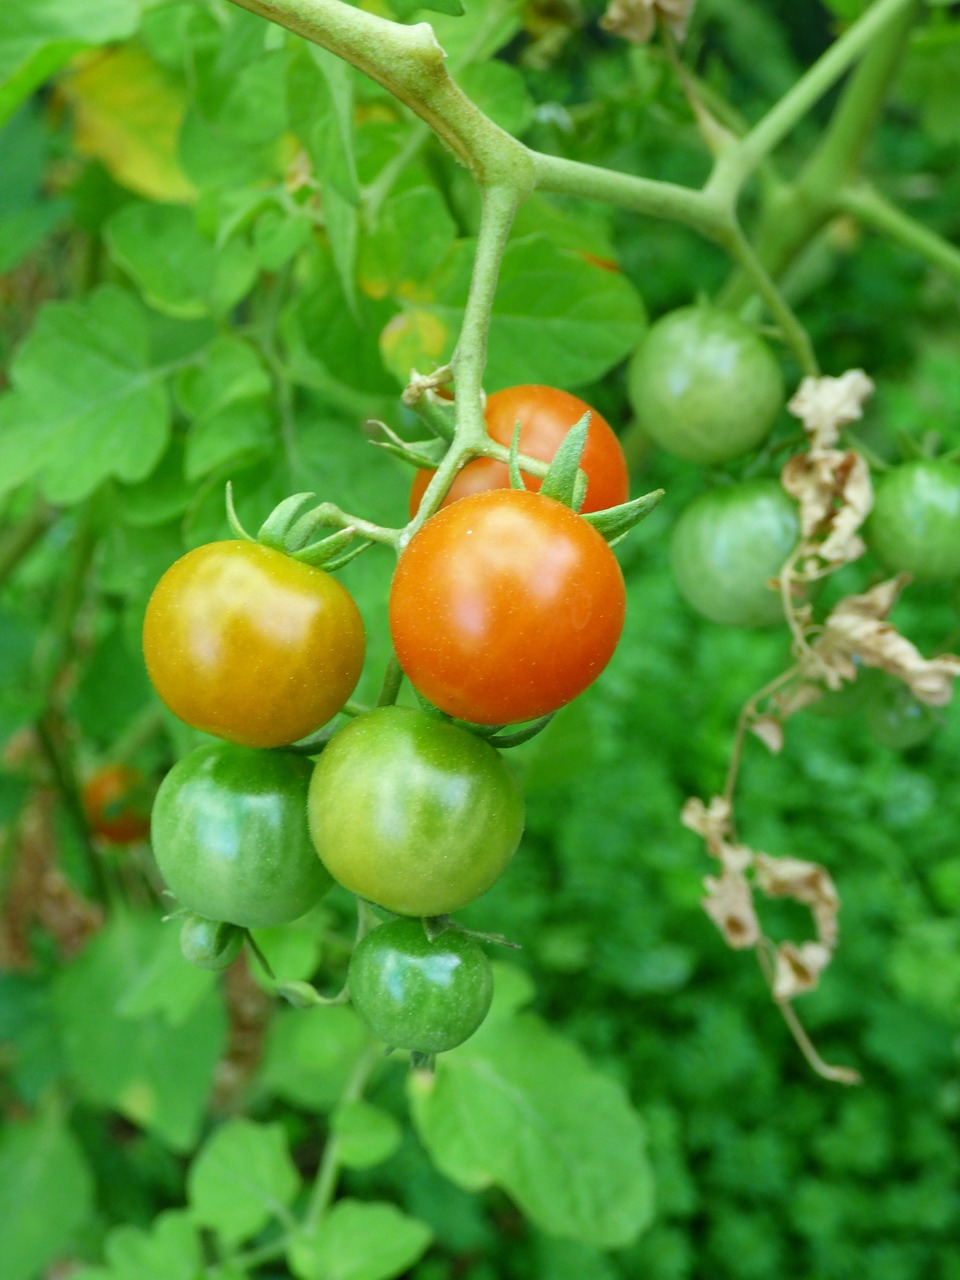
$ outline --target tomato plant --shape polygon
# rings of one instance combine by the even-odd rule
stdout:
[[[774,624],[784,616],[779,595],[770,585],[798,541],[799,523],[796,506],[776,481],[756,479],[737,485],[709,490],[690,503],[681,514],[674,529],[671,546],[671,565],[677,588],[690,605],[710,620],[724,625],[754,627]]]
[[[520,423],[519,452],[549,463],[569,430],[589,411],[591,417],[580,465],[587,478],[587,487],[581,510],[585,512],[597,511],[626,502],[629,492],[629,478],[626,461],[617,436],[604,418],[578,397],[556,388],[534,385],[519,385],[492,393],[487,399],[485,413],[487,431],[491,438],[506,447],[511,445],[516,424]],[[441,509],[463,497],[490,489],[510,488],[508,464],[489,458],[479,458],[467,463],[457,475],[442,504]],[[410,494],[410,514],[414,516],[434,471],[424,469],[416,472]],[[539,491],[541,479],[524,474],[525,487],[535,492]]]
[[[149,810],[151,797],[145,776],[138,769],[119,763],[112,763],[99,768],[89,778],[83,788],[82,801],[86,818],[92,832],[112,844],[129,844],[146,838],[150,830]]]
[[[315,768],[309,795],[309,825],[318,855],[334,879],[362,897],[401,915],[430,916],[453,912],[483,894],[502,874],[517,848],[523,828],[524,812],[520,788],[509,766],[493,747],[469,732],[413,708],[379,707],[351,722],[327,745]]]
[[[652,325],[631,360],[628,372],[629,397],[639,423],[657,445],[683,459],[704,464],[714,464],[737,458],[760,445],[769,433],[784,402],[783,378],[776,358],[753,329],[733,314],[704,306],[691,306],[671,312]]]
[[[354,951],[349,968],[349,986],[352,1002],[372,1031],[389,1046],[425,1054],[447,1051],[466,1041],[479,1027],[489,1011],[494,989],[491,965],[476,941],[452,927],[431,940],[419,920],[394,920],[376,928],[362,938]]]
[[[311,771],[309,763],[291,755],[258,751],[226,743],[201,746],[178,762],[163,779],[153,809],[152,842],[157,863],[167,885],[182,907],[208,920],[252,928],[266,928],[291,922],[309,911],[330,887],[332,881],[316,857],[307,825],[306,805]]]
[[[874,507],[866,527],[867,542],[880,561],[891,571],[909,573],[921,581],[943,581],[960,575],[960,467],[942,460],[919,459],[906,463],[884,474],[875,488]]]
[[[558,709],[582,692],[605,668],[621,634],[625,610],[625,589],[618,563],[604,540],[587,522],[560,503],[537,494],[510,490],[496,490],[467,497],[431,518],[412,539],[399,560],[390,590],[389,621],[396,654],[405,673],[424,696],[452,716],[477,724],[504,724],[531,719]]]
[[[329,574],[259,544],[237,540],[206,544],[183,556],[161,578],[148,602],[143,629],[144,656],[152,683],[167,706],[187,723],[238,744],[253,747],[280,746],[306,736],[337,713],[353,691],[361,671],[366,646],[360,613],[346,589]]]
[[[220,921],[213,921],[191,914],[183,921],[180,934],[181,953],[186,960],[197,967],[215,971],[220,971],[230,966],[240,953],[243,941],[243,932],[237,926]]]

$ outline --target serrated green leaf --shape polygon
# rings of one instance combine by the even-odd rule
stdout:
[[[375,229],[363,238],[360,248],[358,270],[364,289],[374,297],[382,297],[425,280],[454,243],[456,227],[441,193],[435,187],[417,187],[394,196],[386,202],[380,212]]]
[[[88,945],[81,955],[57,975],[54,984],[54,1002],[63,1040],[66,1063],[78,1095],[92,1105],[116,1110],[136,1124],[155,1132],[174,1150],[187,1150],[197,1139],[213,1074],[224,1044],[225,1021],[221,1002],[215,988],[177,1027],[155,1014],[134,1019],[122,1015],[120,1005],[154,958],[164,927],[156,917],[119,914]]]
[[[639,295],[624,275],[598,270],[575,252],[557,249],[547,238],[537,235],[511,242],[505,254],[491,320],[485,385],[489,391],[532,381],[567,389],[598,379],[634,349],[646,326],[646,313]],[[463,306],[469,285],[472,246],[461,242],[430,283],[436,302],[415,302],[404,312],[408,325],[423,314],[442,323],[447,332],[445,346],[435,357],[438,364],[448,359],[461,323]]]
[[[462,1047],[440,1057],[434,1078],[411,1077],[410,1094],[413,1119],[419,1134],[439,1169],[461,1186],[476,1190],[495,1183],[508,1192],[536,1225],[546,1232],[600,1248],[620,1247],[634,1240],[650,1224],[653,1208],[652,1180],[644,1149],[644,1127],[620,1085],[592,1068],[577,1048],[530,1015],[488,1024]]]
[[[92,743],[108,749],[136,717],[152,701],[151,688],[146,672],[140,647],[132,648],[121,626],[113,625],[100,639],[83,661],[76,686],[68,704],[74,721]]]
[[[192,1016],[208,997],[216,981],[215,973],[189,964],[182,955],[179,940],[179,928],[175,922],[167,922],[165,929],[158,937],[152,957],[139,971],[116,1006],[119,1017],[138,1019],[160,1014],[171,1026],[180,1026]]]
[[[92,1280],[195,1280],[203,1268],[203,1252],[198,1234],[185,1212],[173,1211],[160,1214],[148,1230],[130,1225],[117,1226],[106,1239],[105,1252],[108,1266],[79,1273],[78,1280],[88,1277]]]
[[[290,1267],[299,1280],[390,1280],[407,1270],[424,1254],[432,1239],[432,1231],[423,1223],[404,1214],[392,1204],[343,1199],[336,1202],[315,1228],[295,1235],[288,1251]]]
[[[387,1112],[361,1099],[339,1106],[331,1115],[331,1133],[337,1138],[339,1159],[347,1167],[361,1169],[372,1167],[389,1158],[400,1146],[402,1139],[402,1129],[394,1117]]]
[[[23,1123],[7,1123],[0,1137],[0,1256],[3,1260],[3,1280],[32,1280],[73,1241],[74,1237],[93,1215],[93,1179],[80,1147],[63,1120],[50,1109]]]
[[[11,375],[14,390],[0,399],[0,492],[5,492],[36,475],[44,494],[55,502],[79,502],[109,476],[137,483],[152,471],[166,447],[169,427],[169,404],[163,381],[168,370],[151,366],[147,318],[137,299],[115,287],[104,285],[82,303],[48,303],[14,359]]]
[[[301,45],[291,57],[287,77],[287,101],[291,125],[307,151],[314,171],[324,187],[334,189],[342,199],[355,206],[359,204],[360,193],[353,147],[353,81],[349,67],[331,53],[312,45]]]
[[[296,1105],[325,1110],[333,1106],[339,1099],[359,1058],[370,1044],[369,1034],[354,1011],[345,1005],[317,1009],[306,1018],[293,1011],[283,1011],[274,1018],[270,1027],[264,1065],[260,1077],[260,1085],[265,1091],[274,1093]]]
[[[280,1124],[261,1125],[245,1119],[233,1119],[221,1126],[203,1146],[190,1168],[187,1181],[190,1210],[195,1221],[216,1231],[228,1243],[237,1244],[255,1235],[290,1204],[300,1188],[301,1180],[290,1156],[284,1131]]]
[[[245,242],[235,237],[218,249],[199,232],[193,210],[180,206],[141,202],[125,206],[110,219],[105,230],[106,243],[114,261],[133,278],[149,302],[160,311],[179,318],[196,318],[225,312],[238,302],[254,283],[257,267],[255,256]]]
[[[185,475],[185,450],[182,438],[175,436],[153,473],[139,484],[118,486],[115,491],[116,507],[116,518],[127,524],[138,526],[147,526],[166,523],[185,511],[194,490]]]
[[[80,48],[125,39],[137,29],[140,13],[139,0],[32,0],[25,4],[0,5],[0,124],[46,78],[62,65]]]

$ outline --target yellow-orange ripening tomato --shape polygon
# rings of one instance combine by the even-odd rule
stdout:
[[[411,682],[433,704],[454,717],[477,724],[506,724],[535,718],[560,708],[587,688],[606,666],[620,637],[625,617],[625,586],[617,560],[602,536],[584,519],[556,500],[526,491],[497,489],[463,498],[435,515],[416,533],[398,561],[389,598],[389,623],[398,661]]]
[[[520,423],[519,451],[549,464],[569,430],[589,411],[591,416],[580,465],[588,480],[582,512],[595,512],[627,502],[629,494],[629,477],[626,461],[617,436],[605,419],[583,401],[568,392],[540,385],[518,385],[490,394],[486,406],[486,426],[491,438],[506,447],[511,445],[516,423]],[[489,458],[479,458],[470,462],[459,472],[441,505],[441,509],[468,495],[491,489],[510,488],[508,464]],[[434,471],[421,469],[413,479],[410,497],[410,515],[414,516]],[[536,492],[540,489],[541,478],[524,475],[527,489]]]
[[[151,681],[168,708],[188,724],[240,745],[267,748],[293,742],[311,733],[338,712],[352,693],[360,674],[365,652],[365,633],[359,611],[347,590],[329,574],[259,544],[237,540],[206,544],[183,556],[160,579],[147,606],[143,634],[144,656]]]

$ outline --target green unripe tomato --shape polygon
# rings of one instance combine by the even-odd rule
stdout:
[[[799,519],[797,506],[775,480],[757,479],[733,486],[710,490],[697,498],[683,511],[675,526],[671,548],[671,565],[677,587],[690,605],[710,620],[723,625],[750,627],[773,625],[784,617],[779,594],[768,586],[769,579],[776,577],[799,539]]]
[[[483,894],[503,872],[520,842],[524,815],[521,790],[508,765],[493,747],[465,729],[440,721],[417,709],[393,706],[377,709],[356,718],[331,740],[317,763],[309,790],[309,824],[317,852],[330,874],[349,890],[402,916],[433,916],[455,911]]]
[[[186,960],[197,967],[217,971],[225,969],[239,956],[243,941],[243,932],[234,925],[223,922],[208,920],[198,916],[188,916],[183,922],[180,935],[181,952]]]
[[[420,920],[394,920],[373,930],[358,943],[350,962],[348,980],[353,1005],[372,1031],[389,1046],[426,1054],[449,1050],[464,1042],[479,1028],[490,1008],[493,992],[492,970],[486,956],[474,940],[452,928],[444,931],[439,937],[429,940]]]
[[[331,886],[331,880],[315,856],[307,825],[306,808],[311,771],[310,763],[292,755],[219,743],[199,747],[173,767],[162,783],[155,801],[151,823],[152,843],[158,866],[170,890],[186,910],[207,919],[252,928],[274,927],[293,921],[308,912]]]
[[[628,395],[639,424],[657,445],[684,460],[712,465],[737,458],[759,446],[769,433],[785,400],[782,374],[776,358],[756,332],[733,314],[703,306],[690,306],[670,313],[653,324],[634,354],[628,369]]]
[[[920,581],[943,581],[960,575],[960,467],[946,461],[919,459],[907,463],[883,475],[876,487],[874,506],[865,528],[865,536],[871,549],[884,566],[894,572],[908,572]]]

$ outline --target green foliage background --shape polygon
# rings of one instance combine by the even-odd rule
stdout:
[[[528,832],[510,873],[461,919],[523,944],[502,957],[496,1016],[474,1040],[442,1061],[432,1090],[383,1061],[363,1102],[349,1083],[370,1045],[351,1011],[268,1008],[263,1057],[232,1090],[222,1068],[229,1018],[221,985],[180,961],[173,926],[162,926],[148,852],[92,849],[76,807],[76,782],[98,763],[124,754],[154,778],[199,738],[160,709],[143,673],[137,636],[154,581],[185,549],[224,535],[223,484],[232,479],[241,517],[254,529],[283,495],[308,489],[384,524],[405,520],[408,474],[370,443],[370,417],[412,438],[419,429],[398,398],[408,372],[449,356],[465,296],[479,206],[469,176],[380,90],[329,56],[216,0],[113,0],[90,7],[49,0],[0,15],[0,299],[7,388],[0,396],[1,737],[7,744],[0,794],[7,973],[1,979],[0,1251],[7,1280],[35,1280],[56,1260],[76,1259],[80,1280],[289,1274],[268,1252],[279,1223],[302,1208],[324,1143],[339,1143],[342,1197],[286,1254],[296,1277],[429,1280],[806,1277],[905,1280],[960,1276],[957,1025],[960,996],[960,858],[956,838],[960,721],[948,707],[929,741],[905,753],[880,745],[863,715],[798,717],[780,758],[750,746],[739,809],[749,844],[824,862],[843,896],[840,953],[801,1013],[826,1058],[857,1064],[865,1085],[846,1091],[809,1075],[748,956],[730,954],[698,906],[706,858],[677,818],[683,799],[719,788],[740,703],[788,661],[788,636],[724,631],[700,623],[678,599],[665,562],[671,521],[711,477],[652,452],[630,425],[623,366],[650,316],[722,287],[724,256],[686,231],[603,208],[536,197],[522,209],[507,253],[491,333],[488,391],[523,380],[574,388],[622,431],[637,493],[665,486],[663,507],[619,549],[630,592],[627,633],[602,681],[514,757],[528,793]],[[663,52],[624,46],[599,32],[600,4],[468,3],[462,18],[394,1],[379,11],[433,22],[462,87],[497,121],[538,149],[678,182],[702,182],[709,164]],[[862,437],[890,457],[901,434],[960,447],[957,280],[839,218],[810,245],[784,282],[830,374],[862,365],[879,384]],[[949,6],[930,10],[914,39],[864,166],[872,181],[947,239],[960,233],[960,122],[955,93],[960,28]],[[732,123],[756,119],[863,5],[702,0],[689,55]],[[109,901],[108,921],[76,952],[47,920],[23,919],[21,870],[39,795],[71,892]],[[281,976],[338,987],[352,926],[348,899],[335,897],[306,922],[260,940]],[[386,660],[387,553],[375,549],[342,571],[366,618],[370,653],[359,697],[373,698]],[[956,594],[912,588],[895,618],[926,649],[957,636]],[[777,164],[787,174],[810,147],[829,103],[792,136]],[[877,571],[866,561],[843,584],[857,590]],[[783,909],[784,931],[805,925]]]

